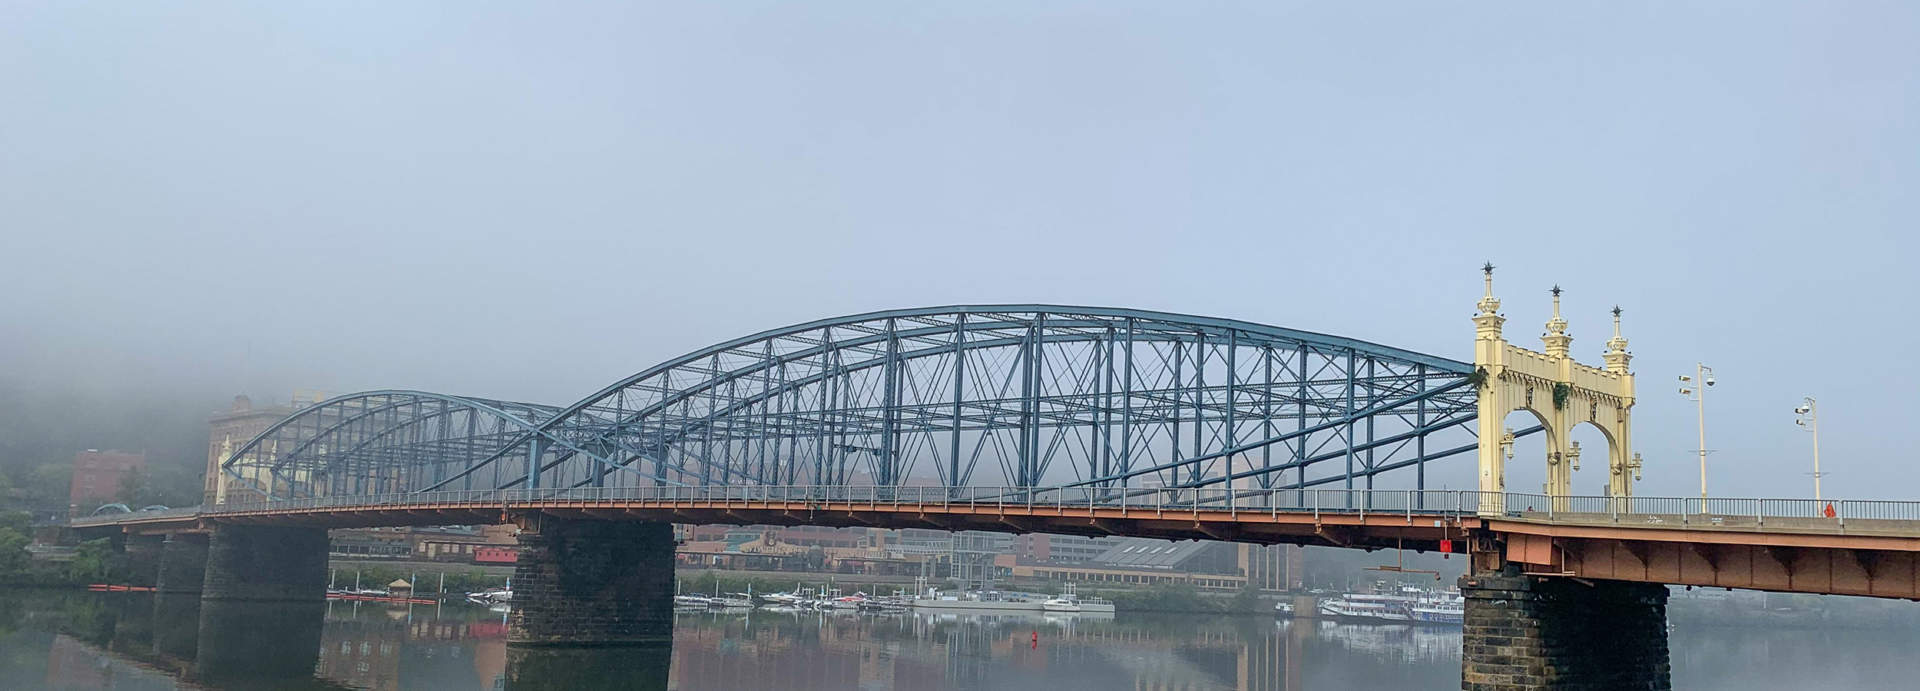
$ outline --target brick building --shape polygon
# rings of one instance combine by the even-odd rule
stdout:
[[[90,449],[76,454],[73,461],[70,491],[70,503],[74,511],[85,513],[99,505],[119,500],[122,484],[128,476],[145,468],[145,453],[135,453]]]

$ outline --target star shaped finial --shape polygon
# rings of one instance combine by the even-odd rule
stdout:
[[[1494,271],[1495,267],[1491,262],[1487,262],[1483,267],[1483,271],[1486,275],[1490,276]]]
[[[1622,313],[1622,309],[1616,304],[1611,311],[1614,317],[1616,318],[1620,317]]]
[[[1555,298],[1560,297],[1563,291],[1561,287],[1556,284],[1551,288],[1551,293]]]

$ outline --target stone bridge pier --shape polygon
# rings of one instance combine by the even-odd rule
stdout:
[[[204,533],[191,533],[184,532],[166,535],[160,546],[156,576],[154,584],[158,592],[168,594],[200,594],[203,590],[209,551],[209,536]]]
[[[152,534],[127,534],[117,538],[122,556],[127,568],[127,580],[129,585],[142,586],[155,586],[162,555],[164,535]]]
[[[1462,688],[1467,691],[1594,689],[1671,690],[1666,609],[1668,590],[1660,584],[1529,576],[1512,567],[1498,570],[1473,572],[1459,579],[1465,602],[1465,623],[1462,641]]]
[[[508,644],[518,646],[662,646],[671,645],[674,542],[670,523],[584,520],[534,512],[514,517],[520,529],[518,558],[513,582],[514,604],[509,622]]]
[[[224,524],[215,524],[208,539],[202,593],[203,599],[210,601],[302,602],[324,603],[327,576],[328,538],[325,528]]]

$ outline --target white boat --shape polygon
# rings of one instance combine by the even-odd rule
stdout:
[[[1317,611],[1323,616],[1343,621],[1374,623],[1409,623],[1412,619],[1409,609],[1417,598],[1402,595],[1350,594],[1320,602]]]
[[[1057,597],[1045,600],[1041,604],[1041,610],[1049,612],[1114,612],[1114,607],[1110,601],[1097,598],[1080,598],[1077,594],[1075,584],[1069,583],[1065,585],[1063,593]]]
[[[828,608],[839,610],[857,610],[868,600],[863,592],[857,592],[853,595],[834,598],[826,600]]]
[[[1422,597],[1409,607],[1409,617],[1414,623],[1459,626],[1464,624],[1464,597],[1456,591],[1449,591]]]
[[[708,596],[693,594],[680,594],[680,583],[676,579],[676,593],[673,599],[674,607],[688,609],[709,607],[711,600]]]
[[[795,588],[791,591],[783,593],[779,592],[759,594],[758,598],[761,603],[768,606],[803,607],[813,598],[811,589],[805,589],[796,584]]]
[[[998,612],[1034,612],[1042,610],[1045,598],[1016,593],[1007,593],[994,591],[982,592],[964,592],[953,594],[943,594],[936,590],[930,590],[926,596],[914,598],[911,605],[917,609],[959,610]]]
[[[1294,605],[1290,602],[1281,601],[1275,604],[1275,609],[1276,615],[1289,617],[1294,614]]]
[[[467,600],[484,604],[498,604],[507,603],[512,600],[512,591],[506,588],[496,588],[483,591],[468,593]]]

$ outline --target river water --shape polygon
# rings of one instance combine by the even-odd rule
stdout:
[[[1058,691],[1125,689],[1239,690],[1458,689],[1459,630],[1218,616],[1145,614],[1002,617],[913,614],[886,616],[754,613],[680,615],[672,649],[559,651],[508,649],[504,613],[466,604],[396,606],[343,602],[297,606],[203,604],[193,597],[46,591],[0,591],[0,689],[676,689],[684,691],[933,690]],[[1673,632],[1674,688],[1737,691],[1764,689],[1910,689],[1920,685],[1920,631],[1701,627]]]

